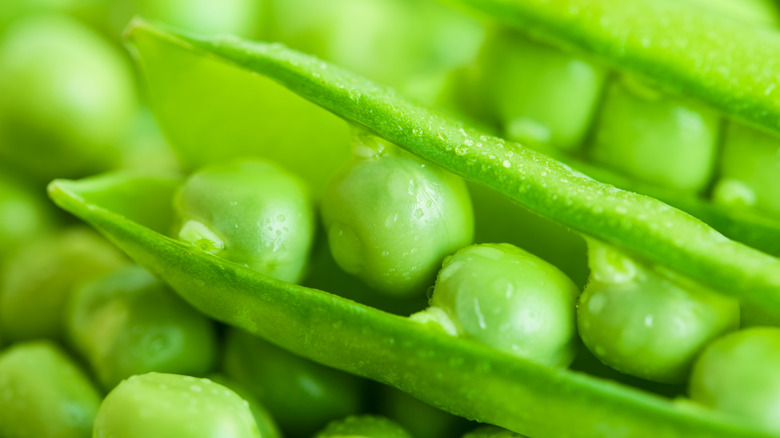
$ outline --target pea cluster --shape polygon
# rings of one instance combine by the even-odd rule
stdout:
[[[46,2],[22,0],[0,7],[0,437],[154,437],[479,438],[780,436],[780,150],[775,61],[765,54],[780,54],[780,10],[771,0],[657,2],[456,0],[465,10],[427,0],[229,0],[142,0]],[[120,50],[118,34],[123,30],[132,58]]]

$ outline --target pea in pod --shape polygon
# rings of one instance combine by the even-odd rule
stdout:
[[[163,178],[113,175],[76,182],[58,181],[50,185],[50,194],[58,204],[93,224],[144,266],[164,278],[195,307],[217,319],[245,329],[321,363],[396,386],[429,403],[456,414],[540,438],[564,435],[582,437],[620,434],[636,437],[770,437],[769,432],[743,421],[683,403],[677,403],[610,382],[568,371],[546,367],[450,336],[435,329],[319,291],[265,277],[236,264],[220,260],[165,237],[131,219],[144,216],[110,195],[121,192],[129,199],[150,199],[144,207],[168,208],[164,194],[172,192],[171,182]],[[277,44],[246,43],[233,39],[208,40],[172,34],[137,21],[129,35],[142,55],[147,50],[191,50],[223,59],[273,79],[310,100],[439,165],[499,191],[536,212],[608,242],[649,262],[663,265],[704,284],[780,314],[780,261],[727,239],[700,222],[653,199],[600,184],[547,157],[484,134],[406,101],[391,91],[315,59],[290,51]]]

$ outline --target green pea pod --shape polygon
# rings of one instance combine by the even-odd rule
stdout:
[[[196,312],[163,284],[141,268],[133,266],[121,269],[87,284],[75,291],[70,300],[66,321],[69,339],[86,358],[104,388],[110,390],[122,380],[136,374],[142,374],[151,371],[202,375],[209,371],[215,362],[216,338],[213,324],[202,315]]]
[[[470,432],[463,436],[463,438],[526,438],[521,435],[506,430],[495,426],[482,426]]]
[[[298,436],[309,436],[330,420],[360,412],[363,404],[363,382],[355,377],[323,366],[290,353],[266,341],[241,330],[230,329],[225,346],[223,369],[226,375],[243,386],[264,405],[283,430]]]
[[[167,438],[171,437],[192,438],[205,438],[218,436],[225,438],[262,438],[247,402],[227,388],[209,380],[174,374],[149,373],[130,377],[118,385],[102,402],[95,418],[93,438]]]
[[[411,438],[411,435],[402,427],[391,420],[384,417],[368,415],[361,416],[349,417],[345,419],[332,422],[314,436],[316,438]]]
[[[76,182],[58,181],[50,185],[50,194],[58,204],[95,225],[141,264],[162,277],[199,310],[261,336],[315,361],[399,387],[424,401],[458,414],[540,438],[564,435],[575,437],[602,436],[620,432],[635,437],[767,437],[770,433],[739,420],[685,404],[680,404],[614,383],[576,373],[537,365],[474,343],[452,337],[402,317],[390,315],[323,292],[270,279],[233,263],[228,263],[167,238],[132,220],[144,216],[111,196],[120,193],[128,199],[150,199],[143,209],[162,206],[160,193],[169,193],[171,185],[165,179],[115,175]],[[142,54],[147,50],[163,51],[169,45],[230,59],[276,80],[347,119],[366,125],[375,133],[439,165],[492,187],[536,212],[579,230],[722,291],[762,305],[774,314],[780,313],[777,292],[780,281],[780,261],[728,240],[696,220],[657,201],[598,183],[547,157],[485,135],[400,98],[392,92],[331,66],[273,44],[245,43],[231,39],[209,41],[170,34],[138,22],[129,34]]]
[[[666,92],[694,99],[727,115],[780,133],[780,107],[777,102],[780,90],[777,86],[780,44],[780,32],[764,25],[746,25],[744,21],[732,19],[733,13],[704,10],[694,2],[676,1],[634,0],[629,3],[618,0],[537,0],[525,1],[491,0],[455,0],[456,4],[467,6],[519,31],[548,41],[558,46],[590,55],[621,71],[646,79]]]
[[[55,344],[48,341],[38,340],[14,345],[0,353],[0,427],[0,436],[7,438],[37,437],[42,438],[89,438],[91,434],[94,419],[100,403],[100,395],[87,376],[66,353]]]

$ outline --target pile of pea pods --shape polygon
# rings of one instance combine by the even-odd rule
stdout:
[[[189,0],[13,0],[0,3],[0,438],[283,437],[349,438],[780,437],[780,36],[780,6],[771,0],[596,0]]]

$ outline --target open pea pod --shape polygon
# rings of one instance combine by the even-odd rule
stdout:
[[[580,437],[615,436],[646,437],[748,437],[771,436],[768,432],[685,403],[678,403],[575,372],[541,366],[440,332],[427,326],[317,290],[273,280],[241,266],[207,254],[159,234],[166,227],[148,223],[143,211],[169,211],[164,198],[172,192],[176,179],[113,175],[78,181],[56,181],[49,187],[54,202],[94,225],[143,266],[162,277],[189,302],[211,317],[245,329],[317,362],[393,385],[452,413],[501,426],[539,438],[563,436]],[[715,288],[780,316],[780,261],[729,240],[697,220],[654,199],[624,191],[597,182],[548,157],[482,133],[405,100],[392,91],[313,58],[289,50],[278,44],[248,43],[233,39],[203,39],[170,33],[137,21],[128,34],[137,48],[171,46],[218,58],[265,76],[351,122],[361,124],[378,135],[452,171],[497,190],[531,210]],[[121,199],[139,200],[149,197],[150,202],[132,202],[138,213]]]
[[[749,26],[728,16],[720,16],[693,2],[683,1],[634,0],[630,2],[615,0],[449,0],[449,2],[473,8],[506,25],[538,38],[546,39],[558,46],[589,54],[622,71],[646,78],[666,91],[698,100],[728,115],[780,134],[780,107],[777,103],[780,96],[780,32],[767,26]]]

